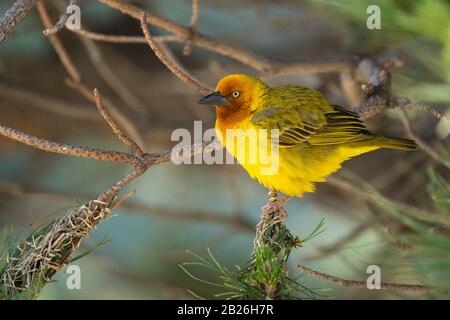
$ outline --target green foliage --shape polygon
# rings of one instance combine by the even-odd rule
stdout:
[[[438,209],[445,213],[450,215],[450,184],[443,179],[443,178],[430,168],[428,171],[428,175],[430,180],[430,182],[428,186],[428,190],[429,194],[433,201],[437,209]]]
[[[428,171],[429,180],[428,191],[435,207],[440,211],[429,214],[423,213],[417,216],[392,202],[387,201],[383,196],[371,189],[369,189],[379,207],[382,214],[398,224],[396,230],[406,230],[395,235],[404,246],[402,254],[402,261],[410,265],[421,281],[425,284],[439,289],[446,290],[450,290],[450,226],[447,224],[439,223],[448,221],[450,210],[450,184],[440,175],[430,168]],[[427,216],[434,218],[427,220]]]
[[[439,225],[426,225],[420,224],[411,228],[416,232],[405,240],[411,245],[411,250],[407,253],[407,257],[414,266],[416,271],[421,277],[425,283],[438,288],[450,290],[450,234],[449,229]],[[440,210],[441,214],[447,216],[450,214],[450,184],[441,176],[431,169],[429,169],[429,181],[428,190],[430,195],[436,208]]]
[[[370,39],[366,39],[361,46],[369,43],[372,50],[378,48],[383,48],[414,36],[424,36],[442,44],[445,46],[445,51],[450,40],[446,31],[450,30],[450,4],[444,0],[395,1],[387,0],[372,1],[368,0],[350,1],[314,0],[310,0],[310,2],[333,12],[337,12],[350,18],[350,22],[355,27],[354,32],[361,34],[370,34]],[[374,4],[379,5],[381,14],[381,30],[374,32],[366,28],[366,20],[369,15],[367,8]]]
[[[74,261],[87,255],[97,248],[110,242],[105,238],[92,248],[81,254],[69,260],[83,234],[83,230],[76,227],[73,217],[86,207],[75,206],[61,209],[47,216],[44,222],[30,233],[24,240],[19,240],[11,229],[6,229],[0,236],[0,299],[35,299],[46,284],[50,282],[54,274],[69,261]],[[56,215],[64,210],[69,210],[64,216]],[[89,227],[90,223],[86,221],[85,227]]]
[[[20,284],[12,280],[10,272],[12,270],[15,272],[19,269],[20,257],[22,257],[24,252],[24,248],[23,244],[33,243],[34,239],[40,235],[45,235],[51,228],[52,224],[46,224],[35,229],[25,240],[21,241],[19,240],[18,233],[11,228],[7,228],[2,231],[0,238],[0,255],[1,259],[0,268],[0,300],[24,300],[33,299],[37,297],[40,291],[46,282],[42,273],[37,274],[26,288],[21,288]]]
[[[36,298],[43,284],[42,281],[42,277],[37,277],[27,289],[20,292],[13,292],[9,286],[10,284],[6,278],[5,270],[10,264],[15,262],[14,260],[15,254],[19,252],[18,245],[19,242],[17,233],[13,227],[5,227],[0,233],[0,300],[5,300],[9,299],[18,300],[26,300]]]
[[[394,51],[400,53],[410,67],[397,71],[394,78],[394,88],[397,95],[404,95],[414,100],[448,104],[450,97],[450,90],[448,90],[450,83],[450,3],[445,0],[431,0],[403,1],[380,0],[375,2],[370,0],[351,1],[309,0],[314,6],[329,16],[331,21],[335,20],[337,14],[341,20],[349,24],[348,33],[345,38],[350,51],[361,54],[372,54],[385,51]],[[366,20],[369,15],[366,11],[368,6],[374,4],[379,5],[381,13],[381,30],[369,30],[366,26]]]
[[[314,299],[320,296],[318,292],[307,287],[291,277],[287,264],[290,252],[294,248],[300,246],[325,231],[323,218],[308,236],[302,239],[291,235],[288,229],[282,224],[275,224],[263,229],[262,242],[256,242],[251,259],[244,268],[236,266],[236,270],[232,271],[218,262],[209,249],[207,259],[193,252],[187,251],[198,261],[181,263],[180,267],[186,274],[196,281],[225,290],[214,295],[215,298],[238,299],[243,300],[250,299],[255,300],[278,299]],[[199,266],[213,271],[219,275],[219,281],[213,282],[199,278],[189,269],[194,266]],[[204,299],[198,295],[190,291],[196,298]]]

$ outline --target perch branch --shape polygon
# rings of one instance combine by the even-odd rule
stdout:
[[[272,61],[237,47],[221,42],[197,32],[193,35],[189,27],[184,27],[179,24],[169,20],[152,14],[130,4],[126,4],[115,0],[98,0],[101,2],[133,18],[142,22],[142,17],[145,13],[146,22],[159,27],[178,36],[178,40],[182,42],[189,42],[203,48],[232,58],[260,72],[270,74],[286,74],[308,72],[314,73],[329,72],[339,72],[348,78],[348,72],[355,71],[357,80],[362,83],[363,92],[365,96],[363,103],[355,109],[363,119],[367,119],[389,108],[395,108],[399,106],[396,98],[391,96],[390,87],[391,82],[388,69],[402,64],[401,60],[396,57],[386,57],[375,61],[364,59],[360,61],[354,56],[328,61],[302,62],[281,63],[276,61]],[[441,119],[443,115],[431,107],[413,103],[409,103],[408,108],[426,112]],[[353,88],[346,88],[347,93],[352,101],[357,101],[358,97],[352,92]],[[107,38],[110,42],[114,38]]]
[[[140,145],[145,145],[144,140],[141,136],[138,129],[135,126],[119,109],[112,101],[104,97],[102,97],[103,103],[112,115],[122,126],[133,139]],[[66,83],[70,89],[71,88],[76,91],[87,100],[95,103],[95,99],[90,88],[82,82],[76,82],[71,79],[66,79]]]
[[[150,153],[144,153],[137,143],[130,138],[120,129],[101,103],[101,100],[98,100],[98,108],[105,120],[111,127],[119,139],[131,146],[136,153],[136,155],[128,153],[115,151],[109,151],[60,143],[37,137],[15,129],[0,124],[0,134],[8,138],[47,152],[62,154],[70,156],[81,157],[105,161],[109,161],[131,165],[135,167],[148,169],[150,166],[162,163],[167,162],[171,159],[172,151],[165,151]],[[187,156],[191,156],[199,152],[211,152],[216,146],[216,142],[208,143],[195,144],[188,148],[181,148],[172,152],[182,158]],[[97,90],[96,97],[98,99],[100,98]]]
[[[107,84],[116,92],[123,102],[130,106],[135,112],[140,113],[144,112],[147,108],[131,91],[124,83],[115,73],[113,69],[111,68],[103,57],[100,49],[94,41],[81,37],[79,37],[86,50],[90,59],[95,67],[98,71],[98,73]]]
[[[101,114],[118,138],[133,148],[136,155],[126,153],[93,149],[62,144],[35,137],[0,124],[0,134],[12,139],[45,151],[75,156],[81,156],[101,160],[108,160],[132,165],[133,170],[96,198],[77,209],[69,211],[63,216],[55,220],[37,234],[33,234],[17,246],[18,250],[12,256],[8,256],[6,266],[1,270],[0,283],[4,286],[7,297],[13,297],[17,294],[23,292],[31,287],[37,286],[37,290],[29,291],[34,299],[46,282],[50,281],[53,275],[64,266],[74,251],[78,249],[82,240],[101,222],[110,216],[111,211],[121,200],[115,203],[111,201],[125,186],[144,173],[152,166],[169,160],[171,152],[165,151],[151,154],[143,153],[142,149],[118,127],[101,102],[100,96],[97,89],[94,93],[97,106]],[[203,150],[204,144],[194,145],[188,150],[190,156]]]
[[[361,235],[371,227],[373,222],[372,220],[367,220],[356,227],[347,235],[336,241],[332,244],[328,246],[324,247],[319,247],[319,253],[304,258],[301,260],[307,261],[311,261],[324,258],[342,249],[348,244],[357,238]]]
[[[391,200],[384,198],[383,201],[389,201],[390,205],[391,205],[401,210],[407,215],[421,221],[429,223],[436,223],[441,224],[446,226],[450,226],[450,219],[438,213],[431,213],[422,209],[412,206],[408,204]],[[330,185],[340,189],[346,193],[351,195],[356,196],[363,200],[368,201],[376,205],[379,204],[377,197],[363,189],[354,185],[347,181],[338,177],[332,176],[327,178],[327,183]]]
[[[46,139],[36,137],[18,130],[0,124],[0,134],[8,138],[38,149],[48,152],[62,154],[70,156],[89,158],[99,160],[110,161],[127,164],[135,164],[138,158],[132,155],[126,153],[113,151],[107,151],[99,149],[94,149],[86,147],[82,147],[54,142]]]
[[[97,121],[97,112],[91,108],[89,108],[85,105],[77,103],[71,103],[53,96],[54,95],[47,94],[21,86],[16,83],[6,83],[0,82],[0,96],[11,101],[20,101],[25,105],[39,109],[48,113],[84,121]]]

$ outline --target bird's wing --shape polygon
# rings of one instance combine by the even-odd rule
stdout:
[[[250,120],[252,124],[259,128],[268,129],[279,129],[279,145],[282,147],[289,147],[301,144],[318,145],[325,145],[338,144],[365,139],[370,133],[358,117],[358,115],[341,107],[332,105],[323,98],[317,91],[300,87],[283,87],[283,92],[273,92],[278,94],[275,99],[266,99],[266,106],[260,110],[255,112]]]
[[[333,105],[333,111],[325,113],[326,120],[326,124],[318,130],[314,136],[311,136],[307,142],[312,145],[322,145],[339,144],[364,140],[373,135],[367,129],[364,124],[359,118],[359,115],[344,108],[339,106]]]

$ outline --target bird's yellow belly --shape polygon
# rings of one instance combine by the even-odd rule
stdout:
[[[337,145],[339,146],[318,146],[296,147],[286,148],[280,149],[279,171],[273,175],[260,175],[258,166],[243,166],[251,176],[255,178],[262,184],[268,188],[279,191],[292,196],[301,196],[306,192],[312,192],[315,190],[314,183],[319,182],[324,182],[329,175],[341,168],[341,163],[354,156],[377,149],[376,147]]]
[[[280,191],[287,195],[296,196],[301,196],[304,192],[314,192],[314,183],[325,181],[327,176],[338,170],[343,162],[354,156],[374,150],[379,147],[368,146],[363,142],[335,145],[317,146],[301,145],[276,149],[271,149],[266,143],[258,139],[256,141],[248,140],[243,144],[235,139],[225,139],[225,137],[219,135],[219,139],[224,144],[226,148],[239,162],[252,178],[256,179],[266,187],[276,191]]]

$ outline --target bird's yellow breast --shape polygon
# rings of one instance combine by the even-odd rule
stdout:
[[[258,134],[258,130],[247,118],[243,120],[225,128],[218,118],[216,128],[218,138],[226,148],[239,162],[252,178],[257,179],[261,184],[270,189],[279,191],[292,196],[300,196],[305,192],[314,192],[314,182],[324,182],[326,177],[340,168],[342,162],[354,156],[377,149],[375,146],[368,146],[360,143],[320,146],[310,146],[306,144],[285,148],[275,146],[269,142],[264,134]],[[242,132],[247,133],[246,139],[242,140]],[[252,136],[251,131],[257,131]]]

